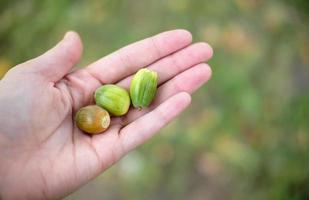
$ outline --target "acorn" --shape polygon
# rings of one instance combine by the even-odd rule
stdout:
[[[127,113],[129,109],[130,105],[130,100],[129,93],[123,88],[119,86],[111,84],[107,84],[100,87],[95,91],[95,96],[94,94],[96,104],[101,107],[105,109],[113,116],[121,116]]]
[[[130,95],[132,103],[135,108],[137,108],[141,109],[150,105],[156,95],[157,87],[158,76],[156,72],[145,68],[143,68],[138,71],[134,76],[131,82],[130,89]]]
[[[90,106],[83,107],[78,111],[75,117],[76,124],[78,128],[90,134],[98,134],[103,132],[109,127],[110,123],[110,117],[108,112],[102,108],[96,105],[88,105]]]

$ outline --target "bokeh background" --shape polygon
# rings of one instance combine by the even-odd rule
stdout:
[[[67,30],[74,30],[80,33],[85,45],[84,56],[79,65],[81,67],[127,44],[162,31],[177,28],[185,28],[191,31],[195,41],[206,41],[212,45],[215,53],[213,59],[209,62],[213,70],[213,79],[193,96],[193,104],[184,114],[144,145],[131,153],[105,173],[66,198],[66,200],[77,199],[135,199],[175,199],[179,200],[230,199],[287,199],[292,200],[309,199],[309,20],[309,1],[303,0],[87,0],[0,0],[0,78],[12,66],[38,55],[50,48],[61,38]]]

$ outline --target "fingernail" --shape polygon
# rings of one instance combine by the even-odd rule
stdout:
[[[67,32],[66,33],[63,38],[64,39],[65,39],[69,38],[71,33],[69,32],[71,31]]]

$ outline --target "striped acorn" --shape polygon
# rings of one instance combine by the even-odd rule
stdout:
[[[149,70],[150,69],[143,68],[138,71],[133,78],[131,82],[130,89],[130,95],[133,106],[140,109],[146,107],[148,107],[153,100],[156,94],[157,88],[157,81],[158,77],[156,72]]]
[[[127,113],[129,109],[130,105],[130,98],[128,93],[125,89],[118,86],[116,85],[108,84],[100,87],[95,91],[95,101],[97,105],[105,109],[113,116],[121,116]]]

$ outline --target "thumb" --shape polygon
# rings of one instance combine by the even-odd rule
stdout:
[[[58,81],[66,75],[74,66],[79,60],[82,54],[82,42],[79,36],[76,32],[69,31],[59,43],[54,47],[45,53],[40,56],[29,61],[25,63],[30,70],[43,76],[50,81],[54,81],[54,82]]]

